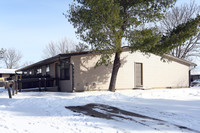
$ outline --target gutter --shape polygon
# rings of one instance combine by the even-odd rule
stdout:
[[[198,65],[194,63],[183,59],[178,58],[168,54],[164,54],[163,57],[170,60],[183,64],[188,66],[192,66],[196,67]]]
[[[74,92],[74,66],[71,62],[70,64],[72,67],[72,92]]]

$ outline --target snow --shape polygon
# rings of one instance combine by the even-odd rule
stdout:
[[[196,68],[191,70],[191,75],[200,75],[200,67],[199,66]]]
[[[173,125],[180,125],[200,132],[200,114],[199,116],[200,108],[200,88],[169,89],[143,90],[132,90],[116,91],[115,93],[107,91],[95,91],[76,93],[46,92],[22,92],[15,95],[12,99],[8,99],[7,91],[3,88],[0,88],[0,133],[41,133],[45,132],[50,133],[89,133],[95,133],[93,132],[102,133],[133,133],[141,132],[148,133],[159,133],[164,132],[169,133],[192,132],[192,131],[181,129]],[[118,118],[111,120],[93,117],[72,111],[64,107],[69,106],[81,106],[92,103],[109,105],[127,111],[163,120],[166,125],[162,125],[155,121],[146,120],[146,122],[140,118],[132,117],[128,117],[134,120]],[[100,109],[95,110],[100,112],[107,113]]]
[[[192,70],[191,75],[200,75],[200,71],[193,71]]]
[[[0,69],[0,74],[15,74],[15,71],[18,69]]]

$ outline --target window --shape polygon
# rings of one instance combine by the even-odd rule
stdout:
[[[41,68],[37,68],[36,74],[38,75],[42,73],[42,69]]]
[[[60,79],[63,80],[70,80],[70,67],[69,60],[65,60],[67,61],[61,61],[60,72]]]
[[[50,73],[50,65],[46,65],[46,75],[49,75]]]
[[[26,75],[27,75],[27,71],[24,71],[23,74]]]
[[[29,74],[32,75],[32,70],[31,71],[30,69]]]

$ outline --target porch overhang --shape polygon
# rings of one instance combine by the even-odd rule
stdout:
[[[15,72],[27,71],[28,70],[32,69],[36,67],[39,67],[45,65],[50,64],[54,62],[69,58],[72,56],[78,55],[82,55],[90,53],[94,53],[91,51],[85,51],[81,52],[76,52],[72,53],[60,54],[57,55],[46,59],[30,65],[16,70]]]
[[[17,70],[15,71],[17,72],[26,71],[32,69],[36,67],[38,67],[53,63],[60,60],[67,58],[70,58],[70,56],[62,54],[62,56],[60,53],[59,55],[46,59],[38,62],[30,65]]]

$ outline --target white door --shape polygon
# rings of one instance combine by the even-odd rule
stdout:
[[[141,63],[135,63],[135,86],[138,87],[142,87],[143,85],[143,64]]]

